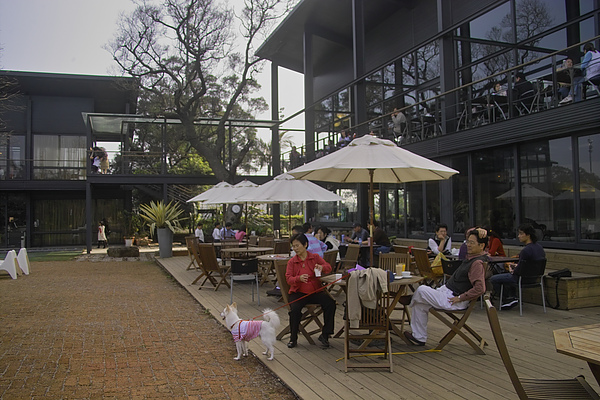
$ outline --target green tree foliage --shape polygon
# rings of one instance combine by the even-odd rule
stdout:
[[[253,96],[259,85],[255,78],[261,67],[263,61],[254,55],[256,47],[264,38],[275,22],[289,10],[292,0],[245,0],[243,8],[239,13],[228,7],[226,2],[213,0],[163,0],[160,4],[146,0],[136,0],[137,9],[128,15],[122,15],[117,34],[107,47],[123,72],[137,78],[142,91],[151,95],[152,105],[158,115],[172,114],[180,120],[182,136],[201,158],[206,160],[215,175],[221,180],[232,181],[238,167],[243,163],[257,141],[254,129],[241,128],[230,131],[227,121],[231,119],[251,119],[255,113],[266,109],[265,100]],[[202,118],[215,118],[217,125],[196,124]]]

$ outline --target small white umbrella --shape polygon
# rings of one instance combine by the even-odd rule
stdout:
[[[258,203],[288,202],[290,204],[289,209],[291,212],[291,201],[341,201],[343,198],[330,191],[325,189],[320,186],[309,181],[298,180],[289,174],[285,173],[276,177],[272,180],[262,185],[251,193],[242,196],[240,200]],[[291,231],[291,213],[288,211],[288,222],[289,228]]]
[[[373,223],[373,183],[398,183],[448,179],[458,171],[401,148],[391,141],[369,135],[365,135],[352,141],[348,146],[292,170],[289,174],[299,179],[347,183],[369,183],[369,200],[370,222]],[[371,260],[373,260],[372,239],[371,241]]]
[[[211,188],[202,193],[201,193],[186,201],[189,202],[202,202],[207,201],[211,199],[216,196],[218,196],[224,191],[232,187],[232,185],[226,182],[220,182]]]

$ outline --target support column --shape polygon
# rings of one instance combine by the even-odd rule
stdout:
[[[364,21],[364,7],[363,0],[352,0],[353,38],[353,78],[357,79],[365,74],[365,44]],[[353,126],[359,125],[367,120],[366,101],[366,85],[364,80],[360,80],[352,89],[352,97],[353,101],[352,108],[354,114]],[[361,125],[356,128],[357,135],[361,136],[368,133],[369,129],[367,125]]]
[[[451,32],[439,39],[440,63],[440,89],[442,93],[450,90],[457,86],[455,84],[454,45]],[[441,98],[441,126],[442,134],[456,131],[456,121],[457,111],[456,113],[457,92],[454,92]],[[440,32],[451,26],[452,22],[451,15],[451,5],[450,0],[437,0],[438,28]]]
[[[279,124],[274,124],[271,129],[272,139],[271,147],[272,155],[272,172],[273,176],[277,176],[281,174],[281,152],[279,134]],[[271,121],[279,121],[278,81],[278,64],[271,62]],[[272,209],[273,211],[273,222],[274,230],[280,230],[281,226],[280,215],[281,213],[279,204],[275,204]]]
[[[314,93],[313,49],[313,33],[311,27],[305,26],[303,41],[304,45],[304,78],[305,100],[305,159],[310,162],[316,158],[315,145],[315,116]],[[316,204],[313,202],[306,202],[305,220],[312,221],[316,211]]]

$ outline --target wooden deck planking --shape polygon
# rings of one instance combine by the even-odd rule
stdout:
[[[275,361],[268,361],[262,354],[262,344],[259,339],[251,342],[249,348],[278,376],[303,399],[384,399],[388,398],[429,399],[433,398],[458,399],[484,398],[489,399],[517,398],[493,341],[485,311],[477,307],[469,319],[469,324],[484,337],[488,344],[485,349],[486,355],[476,355],[470,346],[459,337],[455,337],[440,353],[426,353],[393,355],[394,374],[383,370],[353,370],[345,374],[343,361],[334,361],[343,356],[343,337],[330,340],[332,348],[325,350],[309,344],[301,336],[295,349],[287,349],[287,336],[276,344]],[[517,310],[500,313],[502,326],[513,362],[520,376],[531,378],[550,378],[573,377],[582,373],[597,391],[595,380],[585,362],[556,353],[552,331],[561,328],[596,323],[600,317],[600,307],[568,311],[549,309],[546,315],[538,305],[524,304],[524,314],[521,318]],[[210,289],[197,290],[197,285],[189,285],[200,272],[185,269],[189,262],[188,257],[175,257],[157,261],[214,316],[221,322],[219,314],[229,301],[230,290],[223,286],[217,291]],[[283,305],[273,296],[267,297],[266,292],[271,286],[261,286],[261,306],[251,302],[250,283],[235,282],[234,299],[237,303],[241,318],[251,318],[261,314],[264,308],[276,308]],[[435,318],[430,318],[428,344],[424,348],[408,346],[396,336],[392,335],[394,352],[409,352],[432,348],[449,329]],[[335,297],[339,303],[336,315],[336,332],[343,324],[343,295]],[[283,308],[277,311],[284,327],[288,322],[287,309]],[[232,340],[231,357],[235,355],[235,347]]]

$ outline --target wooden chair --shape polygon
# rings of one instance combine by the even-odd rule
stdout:
[[[522,317],[522,289],[524,288],[541,287],[542,302],[544,313],[546,312],[543,277],[545,273],[547,259],[543,259],[541,260],[525,260],[520,262],[519,271],[517,271],[519,278],[517,286],[518,286],[518,297],[520,313]],[[499,308],[501,309],[503,297],[504,287],[505,284],[502,284],[501,287],[499,299]]]
[[[283,241],[279,240],[281,241],[275,241],[274,246],[274,253],[277,254],[288,254],[289,256],[290,252],[291,246],[289,241],[287,240]]]
[[[413,248],[412,251],[416,265],[420,275],[426,278],[426,284],[433,287],[439,286],[444,274],[437,274],[433,272],[426,250],[418,248]]]
[[[440,351],[447,344],[457,335],[464,339],[476,352],[478,354],[485,355],[484,348],[487,344],[483,338],[472,328],[466,323],[475,306],[477,303],[477,299],[474,299],[469,302],[468,308],[461,310],[450,310],[431,308],[429,312],[450,328],[450,330],[440,341],[435,349]],[[475,340],[475,341],[465,333],[465,331],[471,335]]]
[[[194,255],[194,247],[198,245],[199,241],[198,241],[197,237],[193,236],[185,236],[187,251],[188,249],[188,254],[190,258],[190,262],[186,268],[186,270],[189,270],[193,268],[197,270],[201,269],[200,268],[198,264],[197,266],[197,259]]]
[[[248,239],[248,244],[251,246],[257,246],[258,244],[258,236],[249,236]]]
[[[357,264],[360,253],[360,244],[348,244],[348,248],[344,258],[340,260],[334,272],[343,271],[346,269],[354,268]]]
[[[274,238],[272,237],[259,237],[258,240],[258,247],[274,247]]]
[[[403,264],[407,267],[409,266],[410,260],[408,253],[399,253],[391,252],[393,253],[380,254],[379,263],[379,268],[388,271],[396,272],[401,275],[401,271],[395,267],[399,264]],[[406,322],[410,323],[410,312],[409,307],[399,302],[394,306],[394,311],[399,311],[403,314],[400,319],[390,317],[390,323],[402,326],[406,320]],[[403,296],[407,293],[406,289],[410,286],[402,286],[403,292],[401,295]],[[397,293],[390,293],[390,296],[394,297]]]
[[[390,304],[390,297],[387,293],[383,293],[379,290],[377,294],[376,308],[372,309],[364,307],[361,301],[361,317],[357,328],[350,327],[349,319],[345,320],[344,362],[345,372],[350,368],[384,368],[389,369],[389,372],[393,372],[392,352],[389,325],[388,309]],[[388,362],[370,362],[373,358],[368,358],[360,357],[355,360],[352,359],[352,354],[366,354],[368,353],[384,353],[384,358]],[[383,341],[384,345],[384,349],[372,346],[373,340]],[[350,342],[359,340],[363,343],[357,347]]]
[[[259,261],[259,268],[261,272],[261,280],[260,285],[262,286],[264,283],[269,282],[276,283],[276,277],[273,260],[268,260],[266,261]],[[274,241],[274,250],[270,253],[279,254],[290,254],[290,245],[289,241]]]
[[[327,263],[331,265],[332,269],[332,272],[336,269],[337,257],[339,251],[337,250],[328,250],[324,252],[323,258]]]
[[[410,253],[409,252],[409,247],[407,246],[397,245],[393,245],[393,249],[395,253],[406,254]]]
[[[227,282],[230,267],[227,267],[219,265],[214,248],[212,244],[198,244],[198,251],[194,253],[197,258],[197,262],[203,272],[191,283],[194,284],[203,277],[205,278],[199,288],[200,289],[204,288],[207,280],[213,285],[216,292],[222,283],[229,288],[230,286],[229,282]]]
[[[323,324],[318,317],[323,313],[320,304],[307,304],[304,311],[301,316],[300,321],[299,331],[306,339],[310,344],[314,345],[315,343],[311,336],[322,331]],[[287,306],[288,310],[290,309],[289,302],[289,291],[290,287],[285,277],[287,266],[287,260],[275,260],[275,267],[278,284],[281,290],[281,294],[283,301]],[[277,335],[277,340],[281,340],[285,335],[290,333],[290,327],[289,324]],[[308,326],[312,323],[316,324],[316,328],[309,330]]]
[[[492,333],[502,360],[512,383],[520,400],[533,399],[600,399],[600,396],[592,389],[583,376],[579,376],[573,379],[557,380],[527,379],[520,379],[517,374],[510,357],[503,335],[499,321],[497,311],[493,306],[488,297],[486,296],[485,302],[489,322]]]

